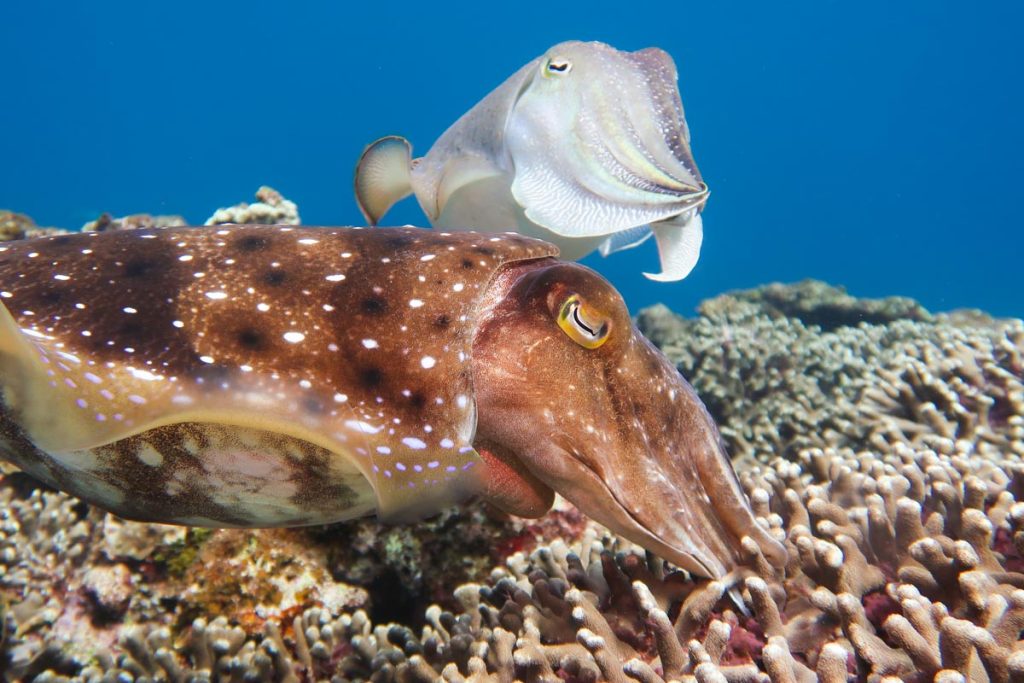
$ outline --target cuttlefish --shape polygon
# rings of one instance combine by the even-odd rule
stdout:
[[[731,467],[714,424],[697,395],[666,358],[635,329],[620,295],[593,270],[558,259],[555,245],[514,234],[442,233],[429,230],[213,226],[62,235],[0,245],[0,454],[41,481],[127,518],[209,527],[263,527],[323,524],[375,513],[388,520],[413,520],[475,495],[514,515],[541,516],[559,492],[593,519],[695,574],[720,578],[739,562],[743,538],[752,538],[771,562],[782,563],[786,551],[755,519]]]
[[[412,147],[405,138],[390,135],[371,144],[359,160],[354,178],[357,202],[370,225],[376,225],[394,203],[413,193],[433,226],[448,230],[477,229],[518,232],[551,241],[561,247],[562,258],[577,259],[598,248],[603,255],[636,246],[654,234],[663,272],[646,276],[663,282],[685,278],[698,261],[703,233],[701,213],[709,192],[694,161],[672,58],[657,47],[626,53],[599,42],[563,42],[527,64],[455,122],[422,158],[412,159]]]

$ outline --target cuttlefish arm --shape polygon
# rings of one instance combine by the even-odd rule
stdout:
[[[703,236],[703,224],[701,215],[698,209],[692,209],[684,213],[652,224],[651,228],[657,243],[662,271],[656,274],[644,273],[645,277],[657,281],[668,282],[683,279],[691,272],[699,259]]]

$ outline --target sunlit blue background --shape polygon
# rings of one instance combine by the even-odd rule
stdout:
[[[260,184],[270,184],[298,203],[306,224],[348,224],[361,220],[350,191],[352,166],[365,144],[384,134],[403,134],[423,153],[447,126],[518,67],[562,39],[599,39],[626,50],[660,45],[676,58],[697,161],[712,189],[701,262],[686,281],[669,285],[649,283],[638,273],[657,267],[653,242],[634,252],[586,261],[614,280],[633,309],[660,300],[688,313],[700,300],[725,290],[813,276],[845,285],[858,296],[910,295],[936,310],[967,306],[1022,316],[1024,113],[1024,3],[900,2],[576,2],[514,3],[180,2],[68,2],[6,2],[0,5],[0,207],[28,213],[40,224],[76,227],[103,211],[179,213],[200,223],[216,208],[249,199]],[[413,201],[387,216],[393,223],[424,222]]]

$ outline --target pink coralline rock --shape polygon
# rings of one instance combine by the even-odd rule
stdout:
[[[124,564],[113,564],[90,567],[82,576],[82,588],[88,598],[93,602],[97,617],[104,620],[117,619],[123,617],[128,608],[134,587],[131,572]]]

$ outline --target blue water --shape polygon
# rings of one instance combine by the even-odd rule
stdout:
[[[630,253],[586,260],[615,282],[633,308],[661,300],[684,312],[723,290],[814,277],[845,285],[856,295],[912,295],[933,310],[978,306],[1000,315],[1024,316],[1022,201],[1024,182],[1023,3],[890,2],[516,3],[416,3],[274,2],[69,2],[6,2],[0,5],[0,86],[0,207],[28,213],[40,224],[76,227],[100,213],[167,212],[201,223],[216,208],[249,199],[260,184],[269,184],[297,202],[307,224],[350,224],[361,220],[351,194],[351,170],[364,145],[384,134],[403,134],[423,153],[448,125],[517,68],[562,39],[599,39],[625,50],[659,45],[675,57],[697,160],[712,190],[701,261],[687,280],[669,285],[646,282],[639,271],[657,269],[654,244]],[[413,201],[387,216],[394,223],[425,221]]]

